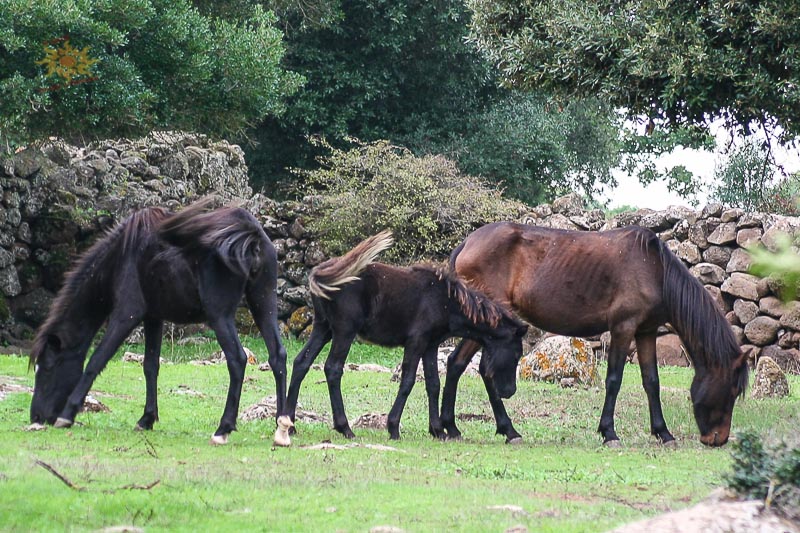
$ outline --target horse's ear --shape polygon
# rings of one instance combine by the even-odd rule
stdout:
[[[517,328],[516,335],[519,337],[524,337],[527,333],[529,327],[528,324],[522,324]]]

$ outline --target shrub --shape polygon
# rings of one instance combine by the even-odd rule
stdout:
[[[408,150],[385,141],[367,143],[351,140],[355,146],[348,150],[334,148],[318,138],[317,143],[329,153],[319,158],[320,169],[295,172],[305,179],[307,192],[314,195],[313,214],[308,228],[318,234],[328,253],[340,255],[363,239],[384,229],[392,229],[397,243],[384,255],[388,259],[403,262],[425,259],[443,259],[472,230],[488,222],[514,218],[522,213],[522,204],[504,199],[499,190],[489,187],[480,179],[460,173],[453,162],[441,156],[416,157]]]
[[[737,440],[732,443],[733,472],[726,476],[728,486],[738,493],[748,498],[765,500],[766,505],[793,520],[800,519],[800,447],[781,442],[771,447],[766,447],[759,436],[752,432],[745,432],[737,436]]]

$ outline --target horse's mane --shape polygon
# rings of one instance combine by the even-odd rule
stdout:
[[[331,299],[331,293],[340,290],[341,286],[359,279],[358,275],[370,264],[374,261],[378,254],[390,246],[393,242],[391,231],[385,230],[364,240],[344,255],[330,259],[313,268],[309,276],[309,287],[312,294],[325,299]]]
[[[46,344],[48,336],[69,312],[70,305],[80,297],[81,292],[98,286],[114,271],[119,260],[136,249],[142,240],[149,237],[160,222],[169,216],[167,211],[158,207],[150,207],[136,212],[108,231],[78,258],[71,269],[65,274],[64,283],[51,304],[47,317],[38,330],[30,354],[30,365],[35,364]]]
[[[508,319],[520,327],[525,326],[505,306],[501,305],[483,293],[471,287],[452,270],[448,265],[424,264],[412,265],[411,270],[425,271],[433,273],[438,279],[446,283],[448,294],[458,302],[464,315],[475,324],[486,324],[493,328],[497,327],[501,320]]]
[[[658,251],[664,272],[663,277],[662,296],[667,308],[670,323],[675,327],[684,343],[695,366],[727,370],[731,367],[735,359],[742,354],[730,325],[704,286],[690,273],[686,267],[654,234],[650,244]],[[742,365],[743,369],[736,377],[741,393],[747,386],[747,365]]]

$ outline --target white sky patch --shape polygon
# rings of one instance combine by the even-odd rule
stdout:
[[[722,152],[730,144],[730,134],[718,124],[714,124],[712,129],[716,138],[717,150],[713,152],[684,148],[679,148],[657,159],[656,164],[660,171],[678,165],[683,165],[700,180],[700,189],[696,197],[698,201],[697,207],[703,207],[708,201],[708,193],[713,181],[715,167],[726,160]],[[603,191],[603,198],[609,200],[609,208],[628,206],[661,210],[671,205],[680,205],[693,207],[689,201],[668,190],[665,180],[653,183],[646,187],[642,186],[637,178],[618,169],[613,172],[619,186],[612,190],[607,189]],[[782,147],[773,142],[773,150],[777,164],[783,165],[783,170],[787,175],[800,171],[800,150],[796,147]],[[734,144],[740,144],[743,139],[737,138]]]

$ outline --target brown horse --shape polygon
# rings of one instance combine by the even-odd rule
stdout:
[[[36,370],[34,391],[30,412],[31,423],[51,423],[58,427],[71,427],[91,385],[125,339],[138,324],[143,323],[145,336],[144,370],[146,385],[146,404],[136,428],[150,430],[158,419],[157,383],[164,320],[176,323],[208,322],[225,354],[230,378],[225,409],[211,443],[224,444],[235,427],[247,357],[237,335],[234,318],[237,307],[244,297],[267,347],[276,385],[279,413],[283,411],[286,386],[286,352],[280,340],[277,319],[277,255],[261,224],[246,210],[233,207],[211,210],[209,198],[174,215],[155,206],[134,213],[87,251],[68,275],[35,339],[30,359]],[[84,370],[86,355],[95,336],[105,322],[105,332]]]
[[[345,415],[340,386],[344,363],[351,345],[357,336],[367,341],[385,346],[404,346],[399,392],[388,416],[387,427],[391,439],[398,439],[400,418],[415,381],[416,369],[422,360],[429,405],[429,432],[437,438],[447,437],[439,418],[438,399],[440,386],[437,361],[437,348],[442,341],[453,336],[475,339],[485,347],[480,369],[482,375],[493,381],[493,393],[505,398],[512,396],[516,389],[516,368],[522,352],[521,339],[528,327],[503,308],[473,289],[445,269],[424,265],[401,268],[373,262],[375,256],[393,242],[387,231],[365,240],[343,256],[331,259],[314,268],[309,278],[314,307],[314,319],[311,337],[295,359],[287,400],[287,412],[293,421],[300,386],[311,365],[326,343],[333,341],[324,367],[332,408],[334,429],[350,439],[354,436]]]
[[[573,336],[592,336],[609,330],[611,334],[606,381],[606,395],[598,429],[607,445],[619,444],[614,427],[614,410],[629,347],[635,339],[643,384],[649,403],[651,432],[664,443],[674,440],[666,425],[661,409],[656,354],[656,333],[659,326],[668,322],[676,329],[687,348],[695,370],[691,391],[694,414],[701,434],[700,441],[708,446],[721,446],[728,440],[734,403],[747,387],[748,367],[730,326],[709,294],[652,231],[637,226],[601,232],[566,231],[503,222],[484,226],[468,236],[451,254],[451,267],[472,286],[512,308],[528,322],[549,332]],[[443,395],[441,418],[449,436],[457,438],[460,434],[454,422],[454,408],[457,383],[467,363],[478,348],[476,341],[464,340],[450,357]],[[499,431],[510,442],[520,439],[492,386],[486,386]]]

